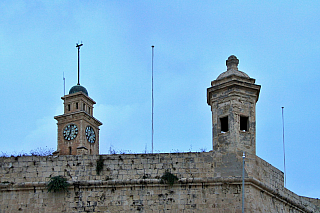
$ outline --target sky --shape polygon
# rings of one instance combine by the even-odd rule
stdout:
[[[244,71],[261,86],[260,96],[256,106],[257,133],[256,138],[258,156],[284,172],[281,107],[284,107],[286,174],[286,187],[300,195],[320,198],[319,130],[320,78],[319,70],[320,52],[320,1],[208,1],[181,1],[175,0],[151,1],[87,1],[1,0],[0,7],[0,96],[3,101],[0,105],[1,152],[6,154],[29,152],[40,147],[57,150],[57,126],[54,116],[63,114],[64,76],[66,94],[77,82],[77,54],[76,43],[81,42],[80,84],[87,88],[90,97],[97,102],[94,109],[94,116],[103,123],[100,129],[100,154],[108,154],[110,149],[118,152],[133,153],[151,152],[151,108],[152,44],[154,47],[154,152],[180,152],[212,150],[211,113],[206,97],[206,90],[219,74],[226,71],[226,59],[231,55],[236,55],[240,61],[239,70]]]

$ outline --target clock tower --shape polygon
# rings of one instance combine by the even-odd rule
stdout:
[[[61,98],[64,102],[64,114],[53,117],[57,120],[58,131],[57,142],[58,140],[57,151],[53,154],[60,155],[84,155],[82,154],[99,155],[99,128],[102,124],[100,121],[93,117],[93,112],[95,101],[89,97],[88,92],[86,88],[80,85],[79,80],[79,62],[78,64],[78,84],[74,86],[70,89],[69,94],[64,96]],[[79,61],[79,50],[81,45],[77,44],[78,50],[78,63]]]

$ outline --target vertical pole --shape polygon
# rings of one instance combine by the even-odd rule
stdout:
[[[154,46],[152,46],[152,155],[153,153],[153,143],[154,129],[153,125],[154,115],[154,101],[153,86],[153,66],[154,50]]]
[[[64,73],[63,71],[63,75],[64,87],[64,97],[65,95],[65,80]]]
[[[82,43],[80,44],[77,43],[76,46],[78,49],[78,81],[77,85],[80,85],[80,47],[84,45]]]
[[[80,74],[80,46],[78,46],[78,81],[77,85],[80,85],[80,76],[79,78]]]
[[[285,154],[285,142],[284,138],[285,140],[284,134],[284,130],[285,132],[284,127],[284,107],[282,107],[282,119],[283,135],[283,147],[284,163],[284,183],[286,188],[286,169]]]
[[[242,213],[244,213],[244,205],[245,189],[245,184],[244,180],[245,176],[245,152],[243,152],[243,162],[242,177]]]

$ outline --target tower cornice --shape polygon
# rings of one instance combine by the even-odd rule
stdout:
[[[92,105],[93,104],[96,104],[96,102],[91,98],[82,92],[80,92],[82,91],[66,95],[60,98],[65,101],[71,99],[77,98],[78,97],[82,97],[90,101]]]
[[[207,88],[207,104],[210,105],[211,105],[212,99],[215,95],[214,94],[223,92],[223,90],[228,91],[226,92],[227,94],[226,95],[232,91],[234,91],[230,89],[237,87],[242,89],[243,90],[253,91],[251,95],[256,97],[255,101],[257,102],[258,100],[261,87],[261,85],[258,85],[250,82],[244,81],[242,81],[242,79],[234,76],[234,77],[229,79],[229,81],[223,81],[219,80],[213,81],[212,86],[213,87]],[[240,89],[239,92],[240,94]]]
[[[102,125],[102,122],[101,122],[97,119],[92,116],[86,112],[84,111],[77,111],[79,112],[74,112],[66,114],[55,116],[54,117],[57,121],[63,123],[67,123],[71,121],[83,120],[81,119],[86,118],[88,121],[93,120],[95,125],[100,126]],[[65,119],[65,122],[62,120]],[[77,117],[78,115],[78,119]]]

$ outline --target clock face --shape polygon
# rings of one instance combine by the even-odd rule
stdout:
[[[86,137],[88,141],[88,142],[93,143],[95,142],[96,138],[96,136],[94,130],[91,126],[87,126],[86,129]]]
[[[74,124],[70,124],[68,125],[64,128],[63,133],[64,139],[69,141],[74,139],[74,137],[75,139],[78,133],[78,129],[76,125]]]

